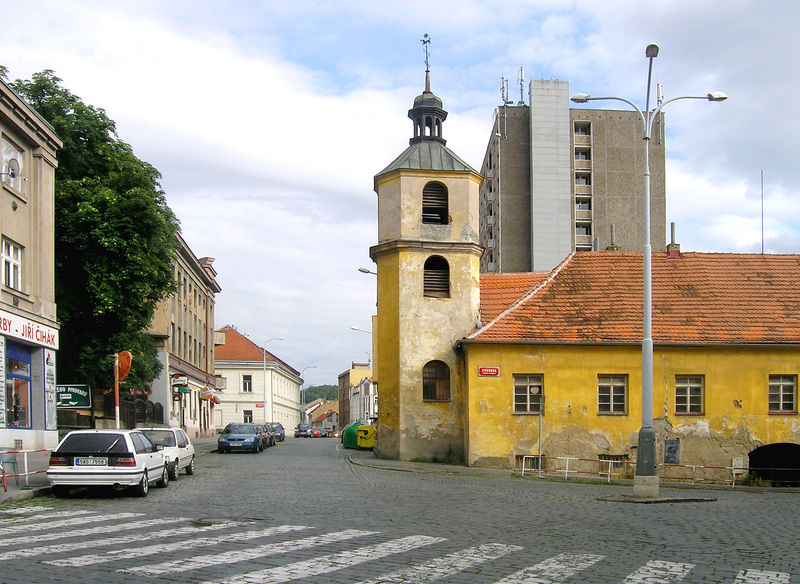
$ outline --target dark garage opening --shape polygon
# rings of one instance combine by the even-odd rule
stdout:
[[[800,445],[788,443],[778,443],[762,446],[752,451],[749,455],[749,469],[751,474],[756,475],[759,479],[771,481],[776,486],[800,486]]]

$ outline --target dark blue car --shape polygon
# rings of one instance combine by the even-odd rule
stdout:
[[[223,453],[240,450],[246,450],[258,453],[261,449],[261,437],[254,423],[229,423],[222,431],[218,439],[218,452]]]

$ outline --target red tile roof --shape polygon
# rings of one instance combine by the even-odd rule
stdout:
[[[485,324],[496,318],[499,314],[519,299],[534,287],[549,276],[549,272],[530,272],[526,273],[485,273],[480,275],[481,297],[481,320]]]
[[[225,344],[216,346],[215,349],[215,360],[224,361],[245,361],[252,362],[257,361],[261,362],[265,358],[263,349],[229,324],[216,331],[225,333]],[[268,351],[266,351],[266,361],[278,361],[295,374],[299,375],[299,372]]]
[[[800,255],[771,255],[691,252],[671,259],[663,252],[652,255],[653,293],[653,339],[655,344],[800,344]],[[571,255],[542,280],[532,273],[528,290],[520,298],[519,289],[524,283],[523,274],[494,275],[481,278],[481,302],[483,327],[466,338],[475,340],[510,342],[619,343],[640,343],[642,338],[642,253],[579,252]],[[517,300],[500,307],[504,300],[516,296]]]

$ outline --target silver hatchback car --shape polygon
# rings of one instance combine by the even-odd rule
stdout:
[[[157,446],[139,430],[79,430],[68,433],[51,454],[46,476],[56,496],[65,496],[71,487],[86,486],[109,486],[118,490],[132,487],[137,495],[144,497],[153,483],[160,487],[168,487],[169,479],[168,469],[161,446]]]
[[[138,429],[157,446],[163,446],[163,452],[171,480],[177,480],[182,469],[188,475],[193,475],[195,471],[195,449],[188,436],[183,429],[175,427],[164,427],[140,428]]]

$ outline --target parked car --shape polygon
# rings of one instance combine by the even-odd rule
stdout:
[[[136,494],[143,497],[147,495],[151,484],[167,488],[169,481],[168,466],[165,461],[162,446],[156,445],[139,430],[78,430],[69,432],[59,443],[51,455],[46,475],[56,496],[65,496],[73,486],[109,486],[117,490],[132,487]]]
[[[182,469],[188,475],[193,475],[195,471],[195,449],[186,433],[180,428],[143,428],[138,429],[157,446],[163,446],[163,452],[171,480],[177,480]]]
[[[273,432],[274,432],[276,441],[283,442],[286,436],[285,430],[281,423],[277,422],[273,422],[269,424],[272,428]]]
[[[274,432],[269,424],[260,424],[259,427],[260,428],[263,441],[263,448],[274,446],[276,442]]]
[[[296,437],[312,437],[312,429],[310,424],[305,423],[301,423],[296,427],[294,435]]]
[[[312,437],[316,438],[321,436],[321,429],[319,428],[313,428],[312,431]]]
[[[218,441],[218,452],[222,453],[225,452],[248,450],[254,452],[259,452],[261,448],[261,437],[255,424],[251,423],[229,423],[221,432]]]
[[[337,438],[341,438],[342,433],[341,430],[334,430],[332,433],[332,437]]]

